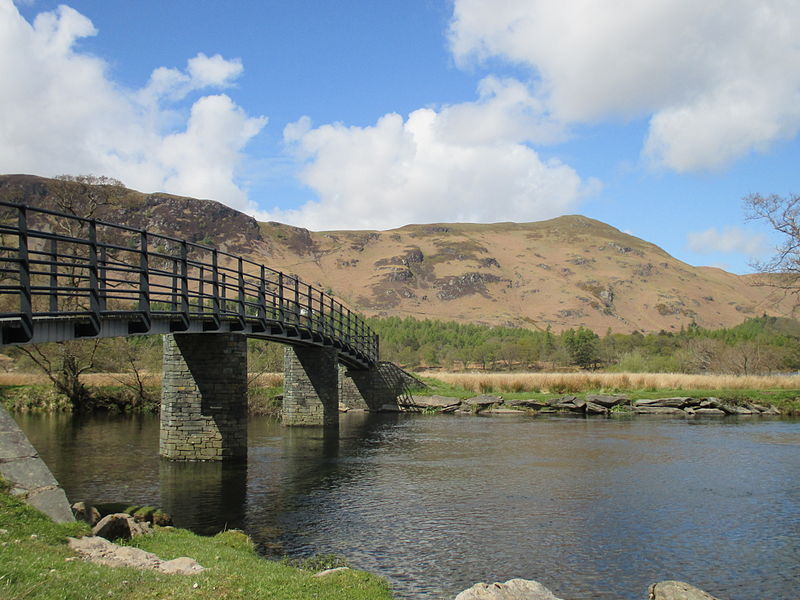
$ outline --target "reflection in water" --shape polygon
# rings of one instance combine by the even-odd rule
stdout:
[[[688,423],[683,419],[592,419],[511,417],[503,418],[343,414],[339,429],[286,428],[265,419],[251,419],[247,465],[169,463],[158,459],[158,419],[151,417],[21,417],[17,418],[72,500],[120,500],[161,505],[174,514],[177,523],[207,533],[226,527],[242,527],[269,552],[279,550],[297,555],[332,552],[346,557],[355,565],[389,577],[398,598],[433,600],[448,598],[477,581],[494,581],[517,577],[539,579],[561,597],[577,599],[637,599],[645,596],[648,583],[671,578],[687,580],[719,597],[741,600],[794,597],[800,573],[797,542],[800,533],[800,421],[751,419],[702,420]]]
[[[197,462],[182,463],[161,459],[159,465],[160,506],[172,515],[176,526],[189,529],[202,534],[213,534],[226,529],[243,529],[245,519],[247,479],[247,466],[241,463]]]

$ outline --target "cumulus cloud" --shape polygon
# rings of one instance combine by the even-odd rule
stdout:
[[[418,109],[405,118],[397,114],[386,114],[370,127],[357,127],[329,124],[314,128],[307,116],[285,127],[284,139],[305,164],[300,173],[301,180],[317,192],[319,199],[296,209],[261,214],[262,218],[283,220],[317,229],[364,227],[384,229],[416,222],[457,221],[485,222],[534,220],[556,216],[572,210],[582,196],[596,189],[597,181],[584,182],[573,169],[557,160],[544,160],[527,144],[536,141],[551,141],[563,135],[561,127],[543,114],[538,100],[519,81],[490,78],[480,83],[478,101],[443,107]]]
[[[215,198],[242,210],[251,206],[244,191],[235,181],[243,147],[267,123],[264,117],[250,117],[226,95],[214,95],[198,98],[188,111],[173,103],[198,90],[228,87],[244,71],[240,61],[200,54],[188,60],[186,69],[156,68],[146,86],[138,90],[123,89],[109,78],[105,61],[75,49],[77,39],[98,34],[90,19],[64,4],[53,11],[39,14],[31,25],[21,16],[11,0],[0,0],[0,78],[7,83],[0,88],[0,172],[19,172],[46,175],[90,173],[114,176],[134,188]]]
[[[612,118],[650,118],[650,129],[642,152],[655,163],[678,171],[720,168],[751,150],[762,150],[778,139],[793,137],[800,127],[800,47],[795,41],[800,22],[800,3],[777,0],[706,0],[652,0],[645,2],[578,0],[563,3],[556,0],[510,0],[490,4],[481,0],[455,0],[450,36],[451,49],[459,65],[498,56],[531,69],[537,84],[537,96],[557,121],[592,122]]]
[[[752,258],[762,258],[770,253],[771,249],[764,235],[752,233],[738,227],[727,227],[721,231],[712,228],[699,232],[692,232],[687,235],[688,246],[692,251],[703,254],[718,253],[740,253]]]

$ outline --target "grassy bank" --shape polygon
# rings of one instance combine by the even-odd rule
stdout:
[[[736,404],[748,401],[777,407],[783,414],[800,415],[800,376],[751,377],[747,376],[713,375],[591,373],[438,373],[422,378],[430,387],[425,393],[456,397],[464,399],[481,393],[502,395],[506,399],[533,398],[543,400],[566,394],[584,397],[588,394],[622,394],[637,399],[677,396],[714,397]]]
[[[266,560],[257,555],[249,538],[239,531],[225,531],[213,537],[201,537],[181,529],[157,528],[154,534],[137,538],[133,544],[166,560],[185,555],[194,558],[208,570],[193,576],[165,575],[152,571],[105,567],[73,559],[76,555],[66,546],[66,537],[88,534],[90,529],[84,524],[55,524],[40,512],[26,505],[10,495],[0,482],[0,598],[8,600],[158,599],[187,599],[374,600],[391,599],[386,581],[373,575],[353,570],[342,571],[322,578],[313,578],[313,572]]]
[[[429,390],[415,393],[434,394],[463,398],[482,393],[501,394],[507,399],[522,398],[547,399],[557,395],[572,394],[579,396],[595,393],[617,393],[639,398],[652,398],[672,396],[716,397],[735,403],[748,401],[777,406],[785,414],[800,414],[800,375],[779,376],[696,375],[673,373],[619,373],[597,372],[546,373],[470,372],[438,372],[421,378],[429,385]],[[145,399],[135,393],[130,385],[121,384],[125,375],[100,373],[86,376],[86,382],[93,396],[85,407],[87,411],[128,412],[158,412],[160,403],[160,375],[149,375]],[[70,405],[65,397],[58,395],[42,375],[6,373],[0,375],[0,403],[15,412],[35,411],[50,412],[70,410]],[[266,373],[251,377],[248,392],[248,407],[250,415],[279,417],[283,390],[283,375],[278,373]]]

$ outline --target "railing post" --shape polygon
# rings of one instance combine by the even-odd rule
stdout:
[[[90,219],[89,224],[89,279],[90,311],[99,319],[102,308],[102,302],[99,287],[99,274],[97,244],[96,229],[96,222]]]
[[[100,302],[103,311],[107,309],[108,294],[107,281],[107,247],[102,243],[99,247],[98,283],[98,290]]]
[[[212,251],[212,293],[213,291],[212,305],[214,317],[218,321],[220,317],[220,299],[219,280],[218,257],[218,251],[214,248]]]
[[[170,304],[170,312],[174,313],[178,311],[178,283],[177,283],[179,275],[178,274],[179,269],[178,266],[178,260],[171,256],[172,260],[172,275],[171,279],[172,283],[172,290]]]
[[[245,287],[243,267],[243,258],[238,256],[238,293],[239,315],[243,325],[246,315],[246,306]]]
[[[54,238],[50,240],[50,281],[49,286],[50,290],[49,294],[49,309],[51,313],[58,313],[58,277],[57,240]]]
[[[294,306],[295,322],[299,324],[300,316],[299,288],[299,281],[296,275],[293,277],[294,281]]]
[[[279,314],[279,319],[281,323],[285,322],[284,301],[284,276],[283,272],[278,272],[278,280]]]
[[[148,234],[146,230],[140,230],[140,245],[141,247],[139,259],[139,310],[145,313],[148,318],[151,310],[150,300],[149,277],[149,262],[148,239]]]
[[[28,232],[26,206],[19,206],[18,222],[19,228],[18,239],[18,252],[20,299],[20,308],[21,318],[31,332],[33,323],[32,302],[28,240]]]
[[[258,318],[265,322],[266,319],[266,274],[264,265],[260,265],[259,297],[258,308]]]
[[[330,305],[329,314],[330,328],[330,332],[332,336],[336,336],[337,334],[336,319],[337,321],[337,313],[335,310],[335,302],[333,296],[330,296]]]
[[[187,243],[184,239],[181,243],[180,260],[181,300],[180,299],[181,311],[186,318],[188,324],[189,314],[189,301],[188,278],[188,248]]]
[[[205,301],[204,288],[204,284],[205,270],[203,264],[199,265],[198,288],[198,294],[197,294],[200,313],[204,315],[206,310]]]

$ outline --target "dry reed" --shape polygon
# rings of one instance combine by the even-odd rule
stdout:
[[[130,373],[90,373],[82,376],[82,380],[90,387],[98,387],[128,385],[133,385],[135,381],[134,375]],[[0,374],[0,385],[25,385],[48,384],[49,380],[44,373],[25,373],[7,372]],[[283,385],[283,373],[250,373],[249,378],[249,385],[259,387],[277,387]],[[162,373],[141,373],[142,378],[147,386],[161,386],[162,380]]]
[[[442,372],[430,376],[447,384],[480,393],[500,391],[507,392],[573,393],[604,390],[609,391],[644,390],[710,390],[717,389],[740,390],[800,389],[800,375],[773,376],[702,375],[671,373],[454,373]]]

